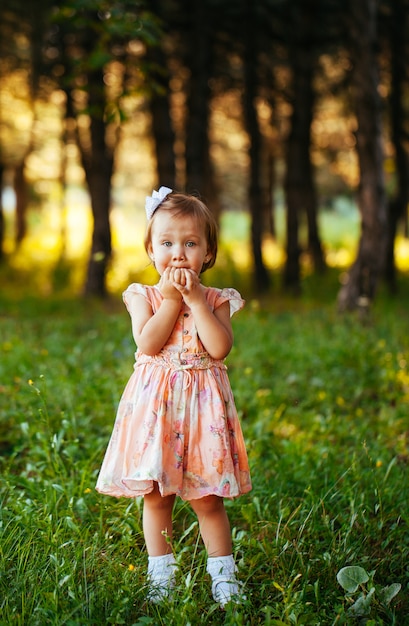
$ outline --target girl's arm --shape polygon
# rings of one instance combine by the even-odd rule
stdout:
[[[198,334],[203,345],[212,358],[217,359],[222,359],[226,357],[230,351],[233,343],[233,334],[230,317],[230,307],[229,302],[225,302],[214,311],[211,310],[206,300],[204,290],[197,275],[193,271],[185,270],[183,280],[177,283],[173,283],[176,289],[181,293],[184,300],[191,310],[195,323]]]
[[[153,313],[152,308],[142,295],[135,294],[130,303],[130,309],[132,324],[132,329],[134,340],[141,352],[150,356],[157,355],[166,343],[175,325],[180,309],[180,304],[174,300],[164,299],[156,313]]]
[[[135,294],[130,303],[130,310],[132,322],[132,329],[135,342],[140,350],[145,354],[152,356],[159,353],[169,338],[175,325],[181,306],[181,294],[172,286],[173,278],[173,273],[166,272],[160,280],[159,287],[164,298],[157,311],[153,313],[151,306],[142,295]]]
[[[193,315],[198,334],[203,345],[211,357],[215,359],[224,359],[229,353],[233,344],[233,333],[230,318],[230,306],[229,302],[225,302],[212,312],[205,299],[203,304],[189,305]]]

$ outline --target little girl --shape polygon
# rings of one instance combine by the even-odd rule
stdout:
[[[208,554],[207,570],[212,579],[212,595],[222,608],[230,601],[240,602],[242,595],[233,557],[230,525],[222,498],[233,498],[251,490],[251,483],[247,455],[224,360],[232,347],[233,339],[230,317],[245,304],[235,289],[220,289],[201,286],[199,275],[214,265],[217,252],[217,225],[207,206],[197,198],[163,187],[146,199],[147,225],[145,248],[160,276],[159,283],[152,287],[134,283],[122,294],[131,318],[133,335],[138,348],[133,372],[121,398],[112,436],[107,449],[96,487],[99,492],[118,497],[144,496],[143,528],[148,554],[149,601],[159,602],[171,595],[175,580],[176,563],[171,547],[172,531],[172,512],[176,495],[189,502],[198,518],[201,535]]]

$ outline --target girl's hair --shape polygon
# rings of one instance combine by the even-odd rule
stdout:
[[[145,248],[148,254],[151,242],[152,226],[158,211],[167,210],[173,211],[175,216],[179,217],[188,216],[196,218],[204,227],[206,237],[208,246],[208,253],[211,258],[202,265],[201,273],[202,273],[213,266],[216,260],[218,243],[217,239],[218,235],[218,227],[214,216],[207,206],[201,200],[195,196],[176,192],[171,192],[159,206],[153,214],[147,225],[144,242]]]

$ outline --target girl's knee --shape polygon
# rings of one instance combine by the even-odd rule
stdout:
[[[198,516],[206,514],[218,513],[224,510],[224,501],[222,497],[216,496],[207,496],[202,498],[192,501],[190,503],[194,511]]]
[[[144,496],[144,506],[148,506],[148,507],[162,510],[173,509],[174,499],[175,499],[173,495],[167,496],[162,496],[159,490],[157,483],[155,483],[152,491]]]

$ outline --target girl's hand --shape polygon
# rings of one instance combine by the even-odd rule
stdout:
[[[173,282],[176,289],[177,289],[179,285],[184,287],[186,284],[186,271],[188,271],[184,268],[171,268],[173,277]]]
[[[183,271],[173,267],[166,268],[161,277],[159,283],[159,288],[162,295],[165,299],[182,301],[182,295],[176,287],[177,279],[180,275],[175,273]]]
[[[175,288],[181,295],[185,303],[190,307],[200,304],[205,303],[205,297],[203,289],[198,276],[193,270],[183,268],[181,269],[175,269],[174,277],[175,279],[173,284]]]
[[[206,351],[215,359],[224,359],[230,351],[233,341],[233,335],[230,318],[230,306],[228,301],[224,302],[213,311],[210,308],[206,299],[205,290],[202,286],[198,276],[193,270],[187,269],[180,269],[175,272],[175,277],[174,288],[182,295],[184,302],[190,307],[194,320],[198,335]]]

